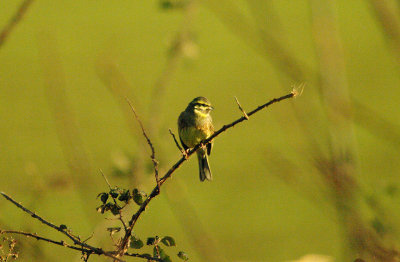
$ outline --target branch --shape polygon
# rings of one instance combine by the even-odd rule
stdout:
[[[145,130],[143,125],[130,101],[127,97],[126,99],[128,103],[131,108],[134,115],[141,128],[143,135],[146,139],[149,146],[152,152],[150,157],[153,163],[155,175],[158,190],[159,192],[160,186],[160,185],[158,177],[158,162],[155,157],[155,151],[154,147]]]
[[[11,32],[18,23],[19,23],[31,4],[34,0],[24,0],[20,5],[19,7],[13,16],[9,21],[8,23],[3,29],[0,34],[0,47],[4,44],[8,37]]]
[[[104,255],[112,258],[118,261],[122,262],[124,261],[118,258],[110,252],[104,250],[100,248],[94,247],[85,243],[81,241],[79,237],[74,235],[68,231],[66,226],[64,225],[57,226],[54,224],[44,219],[38,215],[23,206],[17,202],[9,196],[3,192],[0,192],[1,195],[16,206],[33,217],[34,218],[38,220],[42,223],[60,232],[65,235],[73,241],[74,245],[76,245],[87,248],[88,249],[94,254],[100,255]]]
[[[89,249],[76,247],[69,244],[61,240],[62,241],[56,241],[48,238],[42,237],[38,235],[35,233],[30,233],[21,231],[11,230],[0,230],[0,235],[3,234],[12,234],[23,235],[23,236],[35,238],[36,240],[40,240],[44,241],[57,245],[66,247],[71,249],[80,251],[84,253],[92,254],[94,252],[93,251]]]
[[[169,129],[169,133],[170,133],[176,145],[183,155],[185,153],[181,146],[179,144],[174,133],[173,133],[171,129]]]
[[[249,118],[247,114],[240,104],[240,103],[237,98],[236,96],[234,97],[237,104],[239,108],[239,109],[243,114],[247,121]]]
[[[83,248],[74,246],[67,243],[61,240],[62,241],[57,241],[44,237],[40,236],[35,233],[31,233],[27,232],[12,230],[0,230],[0,235],[3,234],[10,234],[21,235],[25,236],[29,238],[30,237],[53,244],[75,250],[85,253],[89,255],[91,254],[95,254],[92,249]],[[153,261],[161,261],[163,260],[153,257],[149,257],[148,255],[136,253],[125,253],[124,255],[128,256],[141,258]],[[100,255],[102,254],[98,254],[96,255]],[[109,252],[112,253],[114,252]]]
[[[157,185],[139,208],[137,212],[134,214],[129,222],[129,227],[127,231],[118,248],[120,254],[124,254],[128,247],[130,237],[132,234],[132,230],[141,214],[143,213],[150,202],[153,198],[159,194],[159,188],[183,163],[203,145],[210,143],[213,139],[225,131],[246,120],[247,120],[245,116],[243,116],[229,124],[225,125],[214,133],[214,134],[204,141],[188,151],[186,155],[182,156],[166,173],[159,181],[159,185]],[[294,88],[292,92],[279,98],[275,98],[251,111],[246,115],[249,117],[263,109],[273,104],[281,101],[287,99],[295,97],[299,95],[298,88]]]

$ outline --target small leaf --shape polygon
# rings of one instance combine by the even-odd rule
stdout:
[[[128,202],[130,200],[131,196],[129,190],[125,189],[123,189],[118,199],[119,200],[124,202]]]
[[[189,256],[185,253],[186,252],[180,251],[177,255],[179,258],[185,261],[189,260]]]
[[[61,224],[60,227],[61,230],[66,230],[67,228],[67,226],[63,224]]]
[[[162,238],[161,241],[164,245],[169,246],[175,246],[176,244],[174,238],[173,238],[169,236],[166,236]]]
[[[100,193],[97,197],[97,199],[100,195],[100,198],[104,205],[107,201],[109,196],[109,194],[104,192],[102,193]]]
[[[147,194],[146,193],[135,188],[135,190],[134,188],[132,192],[133,194],[133,199],[136,204],[141,205],[142,205],[144,201],[147,197]]]
[[[160,257],[162,259],[163,259],[167,257],[168,256],[163,249],[159,246],[154,246],[153,251],[153,253],[154,257],[158,257],[158,253]]]
[[[143,247],[144,245],[143,241],[138,238],[134,237],[136,236],[131,236],[131,238],[130,247],[135,249],[139,249]]]
[[[121,227],[111,227],[107,228],[107,231],[110,232],[111,236],[112,235],[115,233],[119,232],[121,229]]]
[[[149,237],[148,239],[147,237],[146,245],[154,245],[155,244],[155,240],[157,240],[153,237]]]
[[[164,262],[172,262],[171,258],[167,255],[165,251],[159,246],[155,246],[153,249],[153,251],[154,257],[158,257],[158,253],[159,254],[159,258]]]
[[[114,199],[118,197],[119,193],[119,192],[118,188],[114,188],[110,190],[109,194],[110,194],[113,199],[114,197]]]
[[[113,215],[119,215],[120,213],[121,207],[117,206],[119,205],[114,204],[110,209]]]

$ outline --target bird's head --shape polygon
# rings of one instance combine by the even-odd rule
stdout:
[[[212,107],[210,102],[207,98],[203,97],[197,97],[191,101],[188,106],[186,110],[194,111],[195,113],[208,115],[214,108]]]

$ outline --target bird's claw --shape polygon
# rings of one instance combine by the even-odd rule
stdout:
[[[188,153],[189,153],[189,149],[184,149],[182,152],[183,155],[186,160],[189,158]]]

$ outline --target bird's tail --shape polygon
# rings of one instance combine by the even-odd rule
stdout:
[[[199,164],[199,171],[200,181],[204,181],[206,179],[210,181],[212,180],[212,176],[210,168],[208,161],[208,157],[206,151],[201,148],[197,151],[197,155]]]

